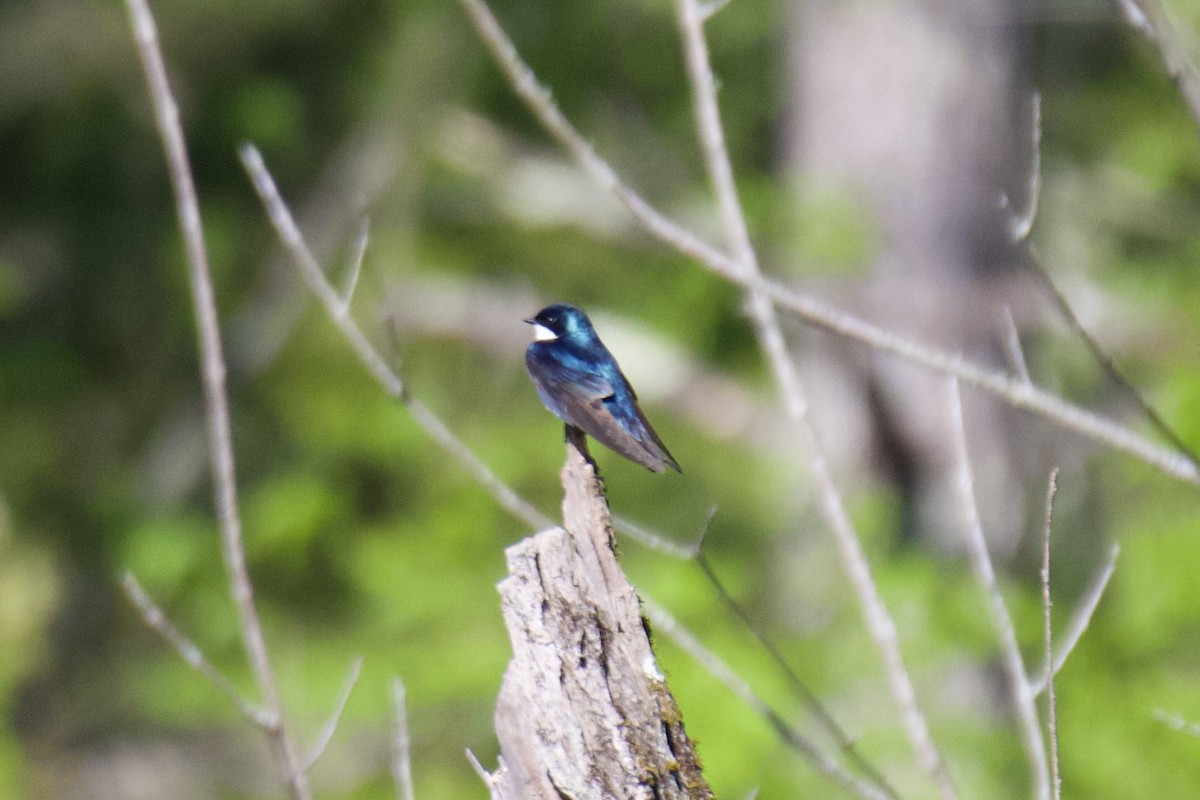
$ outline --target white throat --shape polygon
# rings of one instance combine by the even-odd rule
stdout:
[[[539,342],[544,341],[553,341],[559,339],[558,335],[548,328],[540,324],[534,323],[534,340]]]

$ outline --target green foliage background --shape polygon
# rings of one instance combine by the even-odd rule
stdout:
[[[529,532],[496,506],[371,382],[283,262],[234,150],[244,140],[258,144],[286,194],[333,232],[321,240],[331,271],[344,269],[359,216],[370,214],[372,242],[354,312],[380,348],[394,354],[411,386],[507,482],[548,512],[558,505],[559,428],[538,405],[523,373],[521,348],[483,347],[466,327],[388,331],[388,302],[409,291],[450,299],[482,288],[534,312],[540,300],[566,299],[638,329],[741,385],[766,408],[778,402],[733,289],[623,225],[604,233],[601,199],[596,227],[549,213],[545,222],[514,212],[511,193],[530,190],[509,171],[519,156],[561,159],[505,85],[457,4],[432,0],[154,4],[196,171],[225,336],[248,557],[293,727],[310,737],[325,719],[353,657],[366,662],[337,737],[313,774],[321,798],[393,797],[387,766],[391,676],[406,680],[418,798],[484,797],[462,749],[495,763],[490,717],[508,651],[493,584],[504,575],[503,548]],[[222,670],[251,688],[220,561],[205,455],[195,340],[175,212],[138,65],[119,3],[0,4],[0,697],[0,797],[140,797],[138,771],[164,772],[175,797],[278,796],[279,786],[260,766],[263,746],[222,697],[146,630],[119,594],[118,577],[131,569]],[[1200,282],[1195,279],[1200,200],[1200,135],[1153,52],[1102,5],[1030,22],[1031,72],[1044,97],[1044,199],[1038,240],[1114,298],[1136,331],[1117,356],[1188,442],[1200,446]],[[1064,618],[1111,540],[1123,547],[1114,582],[1057,686],[1065,796],[1130,799],[1194,796],[1200,784],[1200,742],[1155,720],[1156,709],[1200,721],[1200,496],[1123,457],[1101,451],[1064,476],[1055,610]],[[664,404],[649,412],[688,473],[660,478],[601,454],[616,511],[686,541],[717,506],[708,544],[719,571],[804,677],[909,797],[928,796],[884,692],[880,670],[800,471],[778,455],[704,435]],[[693,221],[711,215],[670,3],[496,3],[502,21],[569,117],[652,200]],[[964,564],[896,542],[898,503],[891,488],[875,484],[849,497],[934,729],[966,797],[1025,797],[1025,764],[1003,697],[979,689],[998,660],[980,592]],[[862,270],[880,243],[842,198],[811,191],[799,202],[773,176],[779,63],[784,47],[776,3],[737,0],[708,25],[730,145],[759,245],[841,274]],[[758,719],[669,643],[660,653],[714,785],[724,797],[840,797]],[[727,616],[696,569],[626,544],[621,555],[636,584],[677,615],[787,717],[808,726],[801,705],[747,632]],[[1077,400],[1102,405],[1109,390],[1079,343],[1048,334],[1036,353]],[[1003,580],[1029,664],[1040,662],[1040,610],[1034,569],[1024,564]],[[399,166],[366,200],[337,159],[373,131]],[[1200,19],[1192,0],[1174,5],[1185,31]],[[526,336],[515,312],[511,338]]]

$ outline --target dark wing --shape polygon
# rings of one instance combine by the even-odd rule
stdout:
[[[633,459],[656,472],[662,472],[664,464],[681,473],[682,469],[667,449],[645,416],[634,397],[632,404],[637,417],[639,431],[637,437],[638,443],[651,458],[657,463],[657,468],[635,458]]]
[[[540,349],[534,344],[527,352],[527,367],[543,401],[550,410],[566,422],[579,428],[605,446],[654,472],[663,472],[665,464],[681,472],[678,465],[662,443],[639,408],[632,390],[618,369],[611,380],[584,366],[584,362]]]
[[[663,472],[664,466],[663,451],[655,447],[652,441],[643,436],[639,437],[639,431],[630,431],[613,413],[610,405],[603,400],[594,400],[571,409],[574,424],[610,449],[655,472]]]

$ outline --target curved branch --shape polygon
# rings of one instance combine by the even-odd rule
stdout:
[[[157,128],[163,145],[175,197],[175,203],[185,244],[201,359],[211,467],[223,555],[240,624],[239,628],[261,692],[268,736],[277,764],[293,798],[303,800],[312,796],[304,770],[283,723],[281,703],[254,598],[244,552],[238,507],[232,438],[226,388],[226,369],[221,347],[220,332],[199,207],[176,102],[169,83],[154,20],[146,0],[126,0],[127,9],[154,110]]]
[[[959,796],[917,701],[914,687],[901,651],[896,626],[880,595],[867,558],[833,477],[823,448],[810,419],[805,391],[783,338],[774,304],[764,290],[750,289],[750,312],[759,342],[767,358],[807,457],[810,471],[818,493],[821,510],[834,535],[845,571],[857,597],[866,626],[883,663],[886,681],[917,759],[935,784],[944,800],[955,800]],[[703,27],[703,16],[697,0],[678,0],[679,19],[685,50],[685,59],[696,106],[697,126],[707,165],[720,207],[722,221],[741,275],[749,279],[761,279],[761,273],[735,185],[716,98],[715,78],[712,72]]]
[[[954,354],[893,333],[777,281],[742,272],[737,262],[650,205],[604,160],[566,118],[519,53],[483,0],[458,0],[514,90],[546,130],[600,186],[614,195],[652,236],[721,277],[744,288],[766,294],[776,305],[793,313],[808,324],[938,372],[954,376],[963,383],[990,392],[1009,405],[1040,416],[1064,428],[1135,457],[1177,480],[1200,486],[1200,468],[1178,452],[1159,445],[1128,428],[1018,378],[983,368]]]
[[[303,237],[256,147],[246,144],[239,148],[239,154],[280,240],[300,274],[321,303],[330,318],[347,339],[362,363],[387,393],[406,407],[423,430],[467,470],[478,483],[508,512],[535,529],[548,527],[552,524],[549,518],[521,497],[498,477],[456,436],[434,412],[409,394],[401,376],[390,367],[376,350],[350,314],[348,306],[330,283]]]

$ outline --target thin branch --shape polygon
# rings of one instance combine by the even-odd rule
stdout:
[[[164,148],[186,251],[201,359],[215,501],[220,526],[222,551],[239,617],[242,638],[261,692],[263,707],[273,720],[267,731],[279,769],[293,799],[307,800],[312,794],[282,719],[282,708],[254,598],[252,585],[245,560],[236,490],[235,466],[225,384],[226,374],[213,289],[204,241],[199,207],[178,110],[169,83],[153,17],[146,0],[127,0],[126,4],[155,113],[156,124]]]
[[[354,255],[342,294],[342,301],[339,310],[340,315],[348,315],[369,243],[369,220],[363,219],[360,225],[359,231],[355,241]]]
[[[781,391],[787,412],[799,435],[820,500],[821,509],[837,540],[845,571],[855,591],[870,635],[882,659],[889,689],[901,715],[904,728],[919,761],[946,800],[957,798],[957,792],[917,703],[913,685],[901,653],[894,623],[881,599],[868,562],[831,473],[825,455],[808,416],[808,401],[782,335],[774,304],[763,290],[750,290],[750,313],[758,338]],[[734,179],[717,103],[715,79],[711,67],[698,0],[678,0],[679,20],[689,81],[693,90],[697,125],[706,164],[717,198],[724,229],[740,273],[751,278],[761,278],[757,257],[750,238]]]
[[[467,748],[464,753],[472,767],[483,784],[488,787],[489,792],[493,794],[498,782],[496,775],[488,772],[479,761],[471,750]],[[501,758],[501,770],[503,767],[503,762]]]
[[[499,478],[429,409],[409,394],[402,378],[383,359],[351,316],[340,311],[342,303],[305,241],[260,154],[253,145],[245,144],[239,148],[240,157],[280,239],[302,277],[324,307],[331,320],[341,331],[366,368],[387,393],[407,408],[422,429],[451,456],[510,514],[536,529],[552,527],[552,521],[520,496]]]
[[[1173,730],[1184,733],[1193,737],[1200,738],[1200,724],[1190,721],[1176,714],[1173,714],[1162,709],[1154,709],[1152,713],[1153,719],[1167,726]]]
[[[1011,365],[1018,376],[1026,383],[1031,383],[1031,378],[1027,365],[1018,330],[1010,307],[1006,305],[1004,309],[1005,331],[1004,346]]]
[[[666,636],[707,670],[711,675],[722,683],[748,707],[767,722],[787,746],[801,755],[812,767],[860,797],[871,800],[894,800],[895,796],[847,771],[834,757],[825,752],[813,741],[797,730],[755,693],[751,687],[726,663],[702,644],[665,609],[648,596],[641,594],[643,611],[650,620],[654,631]]]
[[[127,597],[141,616],[145,624],[160,635],[166,642],[172,646],[183,660],[210,681],[215,687],[228,696],[246,718],[258,727],[269,730],[272,723],[272,716],[245,697],[235,685],[210,662],[199,647],[172,624],[161,608],[154,603],[131,572],[126,572],[122,578],[122,587]]]
[[[695,555],[696,562],[716,591],[722,603],[746,628],[774,662],[792,688],[819,723],[836,742],[842,751],[864,775],[889,797],[895,800],[899,795],[878,769],[861,754],[855,742],[841,727],[812,691],[798,676],[772,641],[763,633],[737,601],[732,596],[717,575],[711,563],[703,553],[698,551]]]
[[[710,2],[706,3],[701,6],[701,11],[702,21],[706,22],[712,17],[718,13],[730,4],[731,0],[710,0]]]
[[[527,105],[550,135],[579,162],[585,171],[604,189],[610,192],[622,202],[650,233],[679,251],[707,264],[721,264],[730,275],[737,271],[734,262],[718,250],[657,211],[617,175],[570,123],[554,102],[549,91],[540,84],[532,70],[521,58],[512,42],[501,27],[484,0],[459,0],[473,25],[507,77],[514,91]]]
[[[1034,795],[1043,800],[1050,798],[1050,779],[1034,696],[1030,688],[1012,620],[1000,591],[987,546],[975,496],[974,479],[968,450],[961,397],[957,381],[950,379],[949,386],[951,420],[958,464],[958,485],[961,506],[965,515],[966,536],[972,564],[988,599],[988,614],[999,641],[1002,662],[1014,705],[1019,732],[1030,766]]]
[[[635,540],[649,548],[681,560],[694,561],[712,585],[722,603],[750,632],[777,666],[796,694],[858,769],[894,800],[899,795],[879,770],[860,753],[854,741],[840,726],[811,690],[798,676],[772,641],[762,632],[742,606],[733,598],[703,551],[703,546],[717,509],[714,505],[709,510],[694,541],[686,546],[676,544],[661,534],[648,531],[628,521],[614,517],[615,526]]]
[[[1041,137],[1042,133],[1041,110],[1041,94],[1035,91],[1031,98],[1031,139],[1030,168],[1026,190],[1027,190],[1026,208],[1020,211],[1012,207],[1011,200],[1007,194],[1002,195],[1001,204],[1011,212],[1010,225],[1010,234],[1013,241],[1019,243],[1027,240],[1036,217],[1040,195],[1041,167]]]
[[[1164,7],[1155,0],[1117,0],[1117,5],[1128,23],[1137,30],[1158,50],[1167,73],[1183,97],[1195,122],[1200,125],[1200,73],[1190,59],[1186,46],[1170,21]]]
[[[340,691],[334,709],[326,723],[321,730],[305,762],[305,770],[309,771],[325,751],[335,732],[350,696],[360,677],[364,659],[359,655],[351,664]]]
[[[371,374],[391,396],[404,401],[406,397],[406,388],[401,377],[391,370],[350,316],[339,312],[342,306],[341,299],[327,279],[299,230],[290,211],[266,168],[260,153],[252,144],[244,144],[239,149],[240,157],[279,237],[306,282],[346,337]]]
[[[1128,395],[1151,424],[1176,450],[1190,461],[1193,466],[1200,466],[1200,459],[1192,449],[1166,421],[1125,375],[1114,360],[1084,326],[1065,297],[1041,263],[1035,250],[1030,246],[1026,265],[1040,280],[1055,306],[1068,325],[1084,343],[1094,359],[1098,363],[1109,379]]]
[[[662,534],[650,530],[626,518],[614,514],[612,519],[616,530],[647,548],[676,559],[685,561],[694,558],[695,552],[690,545],[679,545]]]
[[[397,800],[414,800],[414,794],[410,750],[410,739],[407,716],[405,684],[398,676],[392,680],[392,698],[395,716],[395,731],[393,743],[391,763],[392,774],[397,793]]]
[[[1043,557],[1041,575],[1045,667],[1044,674],[1047,696],[1047,732],[1050,743],[1050,758],[1051,776],[1054,800],[1061,800],[1061,780],[1059,761],[1056,702],[1053,679],[1053,658],[1050,577],[1050,544],[1054,499],[1057,492],[1057,481],[1058,469],[1054,468],[1049,475],[1043,530]]]
[[[1084,326],[1039,259],[1031,244],[1028,249],[1028,265],[1039,279],[1068,325],[1082,340],[1094,358],[1112,381],[1129,395],[1152,425],[1177,451],[1187,457],[1193,465],[1200,466],[1200,461],[1196,454],[1133,385]],[[1170,67],[1166,42],[1170,40],[1175,52],[1179,53],[1181,74],[1187,74],[1193,85],[1185,90],[1195,98],[1200,98],[1200,76],[1182,53],[1182,48],[1165,18],[1162,9],[1149,0],[1151,11],[1149,17],[1131,0],[1121,0],[1120,4],[1127,19],[1159,47]],[[1029,186],[1029,203],[1027,215],[1018,215],[1014,210],[1013,237],[1016,242],[1027,240],[1036,213],[1040,187],[1041,123],[1041,93],[1033,94],[1032,120],[1032,150]]]
[[[711,528],[711,524],[716,515],[718,510],[718,506],[712,504],[708,509],[697,534],[689,548],[690,552],[689,558],[695,558],[703,552],[704,546]]]
[[[1084,594],[1083,601],[1072,616],[1066,635],[1053,662],[1053,674],[1058,675],[1070,654],[1088,627],[1098,605],[1112,576],[1120,549],[1119,544],[1114,544],[1110,550],[1108,558]],[[1046,690],[1047,685],[1045,681],[1044,666],[1030,682],[1035,696]]]
[[[734,179],[716,97],[716,80],[711,68],[700,7],[697,0],[681,0],[678,4],[680,26],[689,81],[692,87],[698,134],[701,141],[705,164],[717,198],[723,227],[738,271],[747,276],[760,276],[757,257],[750,239],[744,214]],[[752,314],[759,326],[779,328],[768,299],[760,290],[751,290]],[[767,338],[768,331],[759,331],[760,338]]]
[[[1080,435],[1098,441],[1147,463],[1170,477],[1194,485],[1200,485],[1200,468],[1187,456],[1159,445],[1121,425],[1036,386],[1021,378],[985,369],[963,358],[893,334],[873,324],[828,306],[822,302],[770,280],[759,283],[732,278],[738,284],[759,286],[783,307],[795,312],[812,325],[832,333],[861,342],[876,350],[894,355],[932,370],[955,377],[965,384],[987,391],[1013,407],[1036,414]]]
[[[1017,378],[980,367],[956,355],[895,334],[776,281],[743,273],[734,259],[727,256],[651,206],[605,162],[569,122],[519,54],[483,0],[460,0],[472,23],[516,92],[550,135],[557,141],[603,189],[612,193],[653,237],[727,280],[748,289],[764,292],[779,306],[794,313],[810,325],[941,373],[956,376],[961,382],[988,391],[1015,408],[1034,413],[1087,438],[1093,439],[1134,457],[1183,482],[1200,485],[1200,468],[1175,452],[1154,443],[1123,426]]]

